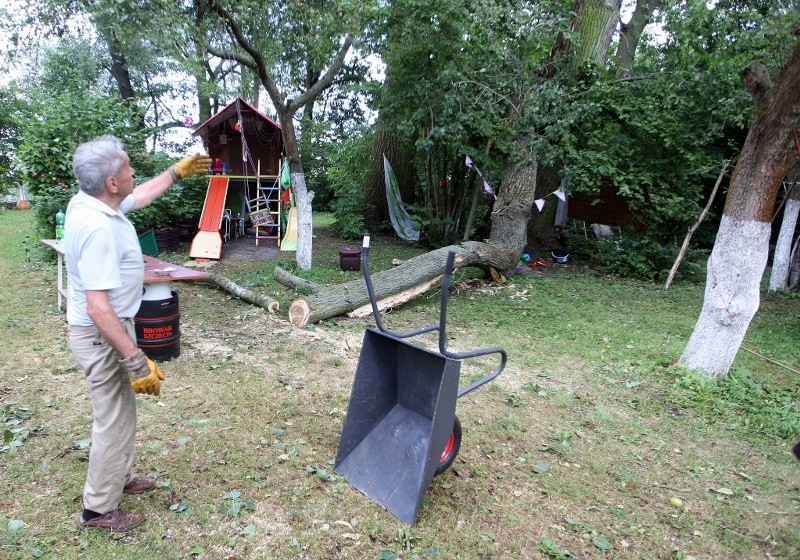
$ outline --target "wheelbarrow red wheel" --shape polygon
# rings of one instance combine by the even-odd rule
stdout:
[[[453,430],[440,456],[435,473],[437,475],[442,473],[451,467],[460,449],[462,437],[462,429],[458,417],[455,416]]]

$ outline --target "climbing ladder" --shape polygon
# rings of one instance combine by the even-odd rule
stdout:
[[[257,184],[256,197],[245,200],[246,206],[252,225],[256,230],[256,238],[277,239],[281,239],[281,226],[280,219],[281,207],[280,188],[276,182],[270,186],[263,186],[259,180]]]

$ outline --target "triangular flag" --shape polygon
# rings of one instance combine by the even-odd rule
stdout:
[[[483,184],[483,188],[486,193],[491,195],[496,199],[497,197],[492,188],[487,181],[484,180]]]
[[[466,159],[466,166],[468,167],[472,167],[473,162],[469,156],[467,154]]]
[[[540,212],[541,212],[545,203],[545,200],[543,199],[537,199],[539,200],[535,200],[534,203],[537,207],[539,211]]]
[[[553,192],[552,194],[555,194],[561,201],[566,202],[566,194],[563,190],[559,188],[559,189]]]

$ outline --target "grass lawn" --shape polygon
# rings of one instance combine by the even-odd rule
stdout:
[[[332,471],[365,328],[372,320],[341,317],[302,329],[291,328],[285,314],[295,294],[271,280],[275,261],[219,261],[213,270],[246,287],[279,299],[282,308],[276,315],[250,305],[207,283],[180,283],[181,357],[163,364],[167,377],[159,399],[140,395],[136,469],[159,480],[154,493],[124,497],[120,506],[145,513],[146,524],[126,535],[76,530],[90,442],[91,410],[86,384],[67,347],[65,315],[56,310],[55,260],[34,229],[32,212],[0,210],[0,401],[3,444],[0,450],[0,558],[19,559],[377,559],[711,559],[800,558],[800,466],[789,450],[800,437],[800,297],[762,293],[761,308],[750,330],[730,376],[720,383],[703,382],[670,364],[681,354],[702,305],[703,285],[678,283],[665,292],[659,286],[598,275],[576,263],[540,274],[516,274],[503,284],[485,284],[471,271],[456,271],[448,316],[450,349],[459,352],[495,345],[507,349],[509,362],[501,377],[458,400],[457,412],[463,427],[463,445],[452,469],[433,479],[413,527],[404,525]],[[317,282],[344,282],[360,274],[338,270],[338,245],[326,220],[315,226],[314,269],[297,274]],[[439,294],[434,291],[385,315],[386,326],[402,332],[438,322]],[[373,238],[370,260],[375,271],[421,252],[392,239]],[[463,360],[461,386],[491,371],[494,357]],[[188,259],[186,253],[170,253],[161,257],[181,265]],[[435,349],[435,337],[425,334],[416,343]],[[293,253],[277,258],[282,267],[291,267]],[[754,351],[787,367],[764,361]]]

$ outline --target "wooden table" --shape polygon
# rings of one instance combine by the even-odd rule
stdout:
[[[208,273],[187,268],[172,264],[150,256],[143,255],[144,265],[144,284],[162,283],[173,281],[188,281],[205,280],[209,278]],[[65,254],[63,243],[54,239],[41,239],[43,243],[56,251],[58,260],[57,265],[58,269],[57,276],[57,303],[59,312],[62,308],[62,301],[66,301],[68,296],[66,278],[64,271],[64,258]]]
[[[64,280],[65,276],[63,271],[64,269],[64,248],[61,242],[54,239],[42,239],[41,242],[53,249],[57,252],[57,304],[59,312],[62,308],[62,301],[67,299],[67,295],[66,287],[64,284]]]

